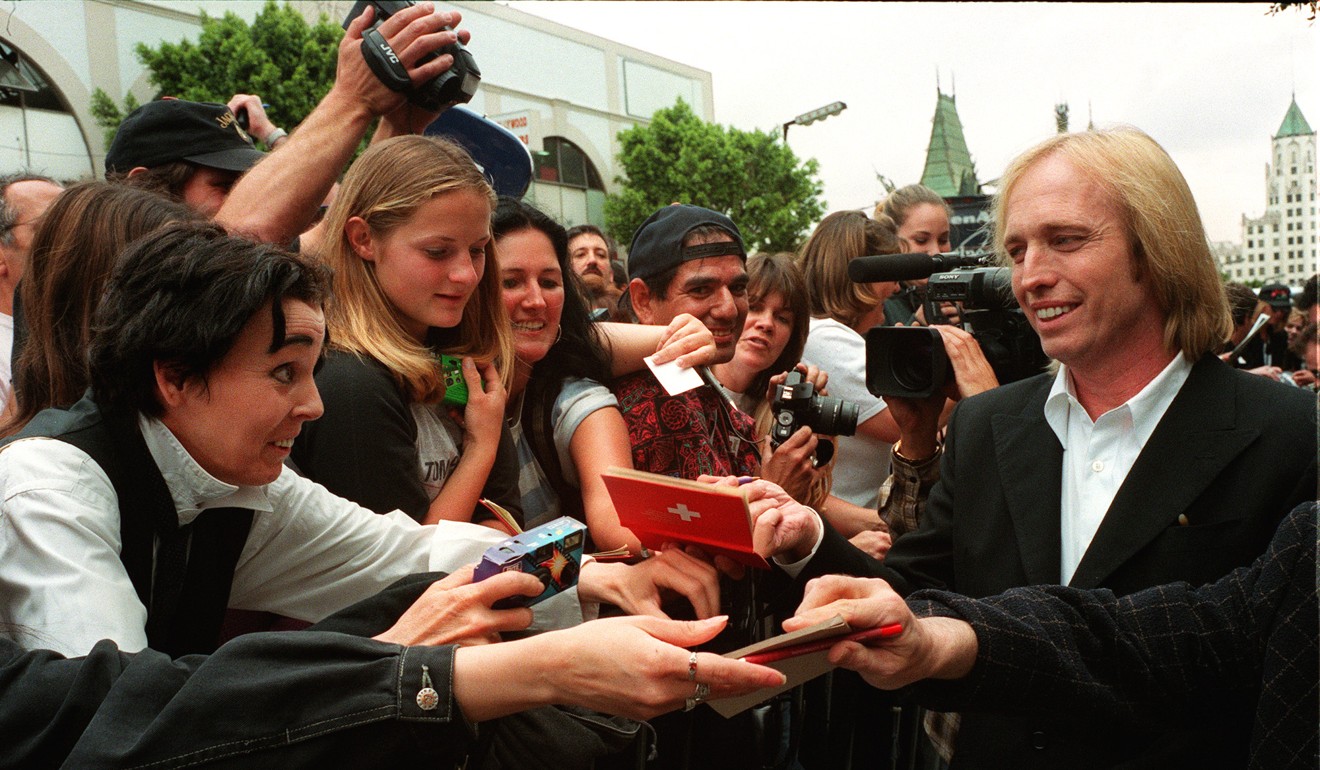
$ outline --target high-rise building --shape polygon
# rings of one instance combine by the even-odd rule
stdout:
[[[1240,251],[1220,265],[1223,270],[1233,281],[1253,283],[1277,282],[1298,286],[1317,271],[1317,211],[1315,162],[1317,149],[1317,136],[1304,117],[1294,97],[1280,126],[1272,140],[1272,162],[1265,165],[1266,210],[1262,217],[1242,217],[1242,243]]]

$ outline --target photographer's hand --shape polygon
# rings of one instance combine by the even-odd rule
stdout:
[[[934,327],[942,336],[945,349],[954,373],[954,381],[950,384],[946,383],[946,396],[955,401],[997,387],[999,383],[993,370],[976,340],[969,332],[955,326],[938,325]]]
[[[762,455],[762,477],[779,485],[793,498],[819,504],[824,500],[812,501],[810,495],[813,485],[821,471],[815,467],[814,458],[819,440],[807,425],[803,425],[778,447],[771,448],[768,439],[765,443],[766,448]]]
[[[266,113],[260,97],[256,95],[244,94],[235,94],[229,101],[227,105],[236,116],[241,112],[246,112],[247,118],[246,132],[255,140],[269,146],[268,138],[278,130]]]

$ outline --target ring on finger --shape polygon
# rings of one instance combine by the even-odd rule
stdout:
[[[697,683],[693,695],[685,700],[685,704],[684,711],[691,711],[698,705],[704,702],[708,699],[710,692],[710,685],[705,683]]]
[[[697,652],[691,652],[688,662],[688,680],[695,682],[697,669]]]

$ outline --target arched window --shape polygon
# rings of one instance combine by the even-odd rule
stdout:
[[[47,174],[56,178],[73,179],[92,175],[93,170],[91,155],[71,106],[47,75],[23,53],[4,41],[0,41],[0,170],[7,173],[21,170]]]
[[[605,190],[600,176],[593,163],[577,145],[565,138],[552,136],[544,140],[544,150],[537,154],[537,180],[585,189]]]
[[[534,153],[536,171],[533,184],[528,196],[539,208],[555,217],[564,225],[591,224],[601,227],[605,225],[604,211],[605,189],[601,176],[593,162],[578,145],[563,137],[551,136],[543,139],[543,150]]]

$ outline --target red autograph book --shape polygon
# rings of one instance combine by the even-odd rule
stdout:
[[[614,467],[604,472],[602,476],[623,526],[629,528],[647,549],[658,549],[671,542],[696,545],[713,554],[723,554],[744,565],[768,569],[768,563],[753,550],[752,521],[746,499],[740,488],[718,486],[641,471]]]

